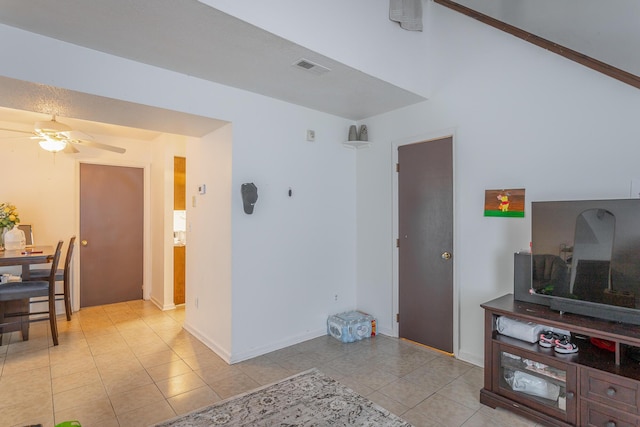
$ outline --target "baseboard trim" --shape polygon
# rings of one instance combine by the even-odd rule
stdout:
[[[234,363],[232,361],[230,352],[226,349],[210,339],[199,331],[198,329],[193,327],[186,320],[183,324],[183,328],[188,332],[194,336],[213,351],[228,364]]]
[[[307,333],[287,338],[268,345],[251,349],[247,351],[232,354],[231,359],[231,363],[236,363],[259,356],[309,340],[322,336],[327,335],[326,328],[322,328]]]
[[[160,309],[160,310],[164,311],[171,310],[176,308],[175,304],[171,303],[172,304],[163,304],[159,302],[160,301],[153,297],[150,297],[150,301]]]

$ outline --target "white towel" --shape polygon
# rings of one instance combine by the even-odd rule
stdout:
[[[390,20],[398,22],[403,29],[414,31],[423,31],[422,16],[422,0],[390,0],[389,16]]]

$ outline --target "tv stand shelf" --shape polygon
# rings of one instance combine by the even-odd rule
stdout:
[[[628,350],[632,347],[640,347],[640,327],[580,315],[557,312],[544,305],[514,300],[513,295],[509,294],[480,305],[485,309],[485,354],[484,387],[480,394],[481,403],[495,408],[499,406],[519,413],[546,425],[568,426],[573,425],[640,425],[640,364],[629,357]],[[572,335],[572,341],[578,345],[579,351],[574,354],[559,354],[553,349],[499,334],[496,325],[499,316],[506,316],[515,319],[570,331]],[[542,398],[511,386],[506,378],[511,376],[515,366],[526,364],[541,367],[542,372],[532,372],[530,366],[515,370],[520,374],[524,373],[544,380],[548,370],[553,372],[552,378],[546,380],[560,395]],[[614,352],[594,346],[588,338],[598,338],[616,343]]]

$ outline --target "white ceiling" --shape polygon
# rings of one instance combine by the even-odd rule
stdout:
[[[0,23],[74,44],[230,86],[246,90],[356,121],[423,101],[425,98],[335,61],[194,0],[118,0],[96,1],[60,0],[0,0]],[[291,65],[303,57],[330,69],[329,73],[322,75],[309,73]],[[116,121],[107,122],[161,131],[160,126],[167,123],[163,118],[155,120],[150,114],[145,123],[127,124]],[[83,108],[100,108],[104,111],[107,105],[92,106],[88,102]],[[67,117],[79,117],[68,113]],[[189,117],[182,117],[184,123]]]
[[[93,95],[4,77],[0,77],[0,128],[31,132],[35,122],[51,120],[53,115],[57,116],[57,120],[72,127],[93,136],[102,135],[147,140],[151,140],[163,133],[200,137],[222,127],[226,122],[210,118]]]
[[[612,1],[592,0],[456,0],[457,3],[556,43],[640,77],[640,56],[637,52],[640,42],[640,2],[636,0],[618,0]]]
[[[74,44],[282,100],[356,121],[423,101],[425,98],[338,62],[231,16],[196,0],[54,0],[0,0],[0,23]],[[569,1],[539,0],[460,0],[460,4],[466,4],[490,15],[552,39],[638,75],[640,71],[640,63],[635,49],[640,41],[639,3],[635,0],[622,0],[612,3],[599,0]],[[51,106],[43,105],[38,97],[47,90],[49,98],[58,97],[57,115],[160,132],[202,136],[223,124],[212,119],[124,103],[68,91],[61,97],[58,88],[44,88],[0,76],[0,106],[51,114]],[[331,72],[319,76],[296,68],[291,65],[302,57],[329,68]],[[33,117],[23,118],[22,123],[33,122]],[[132,109],[136,109],[136,114],[121,114]],[[99,131],[109,134],[104,127]]]

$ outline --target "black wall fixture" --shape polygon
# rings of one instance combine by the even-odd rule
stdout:
[[[254,206],[258,198],[257,189],[256,185],[253,183],[245,183],[241,185],[241,193],[242,195],[244,212],[247,214],[253,214]]]

